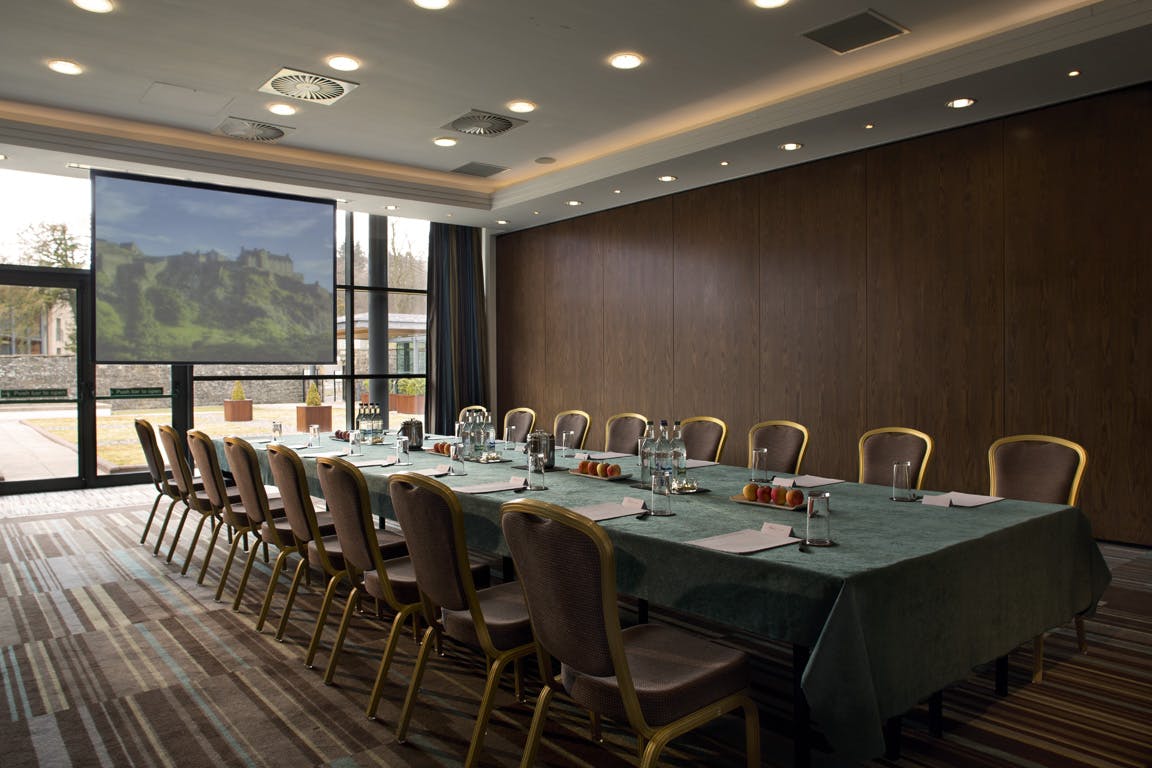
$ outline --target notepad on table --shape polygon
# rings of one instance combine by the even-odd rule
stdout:
[[[769,523],[764,523],[760,530],[747,529],[691,541],[687,543],[706,548],[729,553],[740,554],[752,553],[797,543],[801,540],[793,535],[791,526]]]
[[[570,510],[594,521],[600,521],[633,515],[643,511],[646,503],[641,499],[632,497],[627,497],[619,502],[607,502],[575,508]]]
[[[972,494],[957,492],[950,492],[941,494],[924,496],[922,502],[926,505],[948,507],[952,506],[959,507],[975,507],[1001,500],[1003,497]]]

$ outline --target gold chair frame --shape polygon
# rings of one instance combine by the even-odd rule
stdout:
[[[470,405],[462,408],[459,412],[457,421],[463,421],[466,413],[473,411],[487,412],[488,410],[487,406],[477,405]]]
[[[569,446],[575,449],[583,449],[591,429],[591,419],[589,414],[583,410],[575,409],[559,411],[555,416],[553,423],[553,435],[557,436],[559,431],[558,427],[561,417],[568,415],[581,415],[586,421],[586,426],[581,440],[579,446]]]
[[[160,449],[154,429],[150,422],[143,419],[135,419],[134,424],[145,455],[151,478],[157,493],[139,543],[144,544],[157,512],[161,499],[167,497],[171,499],[161,526],[153,554],[158,552],[176,503],[181,500],[179,489],[174,485],[172,476],[166,467],[166,463]]]
[[[760,734],[758,710],[747,689],[720,699],[663,726],[655,727],[649,725],[643,715],[626,657],[618,610],[614,548],[607,534],[600,525],[565,508],[545,502],[530,499],[505,502],[501,508],[501,515],[512,513],[525,513],[556,521],[579,530],[593,542],[600,556],[601,601],[604,613],[610,652],[622,702],[631,728],[638,736],[642,768],[655,767],[663,749],[672,739],[739,708],[744,709],[746,758],[748,768],[757,768],[760,764]],[[537,699],[521,767],[528,768],[534,764],[551,700],[557,691],[563,693],[563,685],[558,675],[552,672],[557,666],[546,649],[537,644],[538,665],[545,683]],[[593,737],[598,735],[599,716],[593,712]]]
[[[204,522],[209,519],[212,531],[217,533],[217,523],[221,522],[206,499],[202,499],[197,491],[190,466],[184,452],[188,443],[180,439],[179,433],[171,425],[160,425],[158,428],[178,491],[185,508],[181,516],[165,561],[170,563],[173,558],[184,526],[190,512],[194,510],[201,515],[181,569],[181,575],[186,575],[201,534]],[[207,563],[207,557],[197,582],[202,583]],[[171,451],[167,446],[171,440]]]
[[[647,423],[648,417],[642,414],[634,412],[623,412],[612,415],[608,418],[605,424],[605,432],[604,449],[607,451],[613,423],[618,420],[625,418],[633,418],[638,419],[642,422]]]
[[[219,534],[222,528],[228,528],[230,545],[214,597],[215,603],[220,601],[238,549],[242,542],[247,546],[249,533],[258,535],[238,497],[227,490],[213,440],[203,430],[188,430],[187,439],[190,451],[196,456],[194,444],[198,444],[204,456],[199,466],[205,487],[205,495],[217,522],[212,531],[197,582],[202,585],[209,564],[214,554]],[[215,489],[221,500],[219,505],[212,501],[210,486]],[[253,555],[258,548],[255,543],[250,548]],[[265,544],[265,557],[267,561],[267,549]],[[238,610],[238,601],[233,610]],[[233,510],[233,503],[238,509]]]
[[[789,420],[766,420],[754,424],[748,431],[748,467],[752,469],[752,464],[754,445],[754,436],[762,428],[774,426],[782,426],[791,428],[800,432],[803,437],[794,467],[788,471],[792,474],[799,474],[801,465],[804,457],[809,439],[809,431],[805,425]]]
[[[892,427],[882,427],[866,431],[860,437],[858,443],[858,463],[859,469],[858,482],[863,483],[864,461],[864,445],[870,437],[880,434],[891,433],[896,433],[912,435],[921,439],[925,444],[925,452],[917,476],[914,489],[921,490],[924,477],[934,446],[934,440],[925,432],[912,428],[894,426]]]
[[[721,426],[721,435],[714,458],[709,460],[719,463],[726,443],[728,428],[726,422],[716,417],[706,416],[697,416],[683,419],[680,422],[682,428],[689,423],[710,422]]]
[[[527,431],[529,434],[534,430],[537,417],[536,411],[528,407],[516,407],[507,411],[504,416],[503,423],[503,427],[505,438],[507,434],[509,418],[516,413],[527,413],[531,415],[531,422]],[[527,433],[524,437],[525,441],[527,438]]]

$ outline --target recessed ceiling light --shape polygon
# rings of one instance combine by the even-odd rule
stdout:
[[[723,160],[725,161],[720,161],[720,165],[724,167],[728,166],[729,165],[729,161]]]
[[[506,106],[510,111],[518,113],[530,113],[536,109],[536,104],[530,101],[524,100],[514,100],[507,103]]]
[[[539,215],[541,211],[535,210],[531,212],[534,215]]]
[[[438,137],[432,140],[436,146],[445,147],[451,147],[456,145],[458,141],[454,138],[448,137]]]
[[[866,130],[870,130],[874,129],[875,125],[875,124],[870,122],[864,124],[863,127]]]
[[[960,109],[970,107],[976,103],[976,99],[966,98],[959,98],[947,102],[946,106],[955,109]]]
[[[1081,75],[1081,71],[1077,69],[1074,69],[1067,72],[1067,77],[1077,77]]]
[[[8,159],[8,157],[6,154],[0,153],[0,161],[2,161]]]
[[[753,5],[759,8],[770,9],[784,7],[790,0],[752,0]]]
[[[453,216],[453,214],[451,213],[447,213],[444,215],[448,218],[454,217]]]
[[[446,8],[451,2],[451,0],[412,0],[414,4],[421,8],[431,10],[438,10]]]
[[[332,55],[326,61],[327,65],[334,69],[342,71],[354,71],[360,68],[360,62],[356,58],[345,55]]]
[[[93,169],[91,165],[70,162],[65,164],[67,168],[80,169],[88,170]]]
[[[110,0],[72,0],[73,5],[83,10],[95,13],[108,13],[115,9],[114,3]]]
[[[614,194],[621,194],[623,190],[619,189],[613,189],[612,192]]]
[[[499,225],[506,225],[509,223],[508,220],[503,219],[499,219],[495,222]]]
[[[392,211],[393,211],[397,210],[399,206],[398,206],[394,204],[389,204],[384,206],[385,210]]]
[[[795,142],[787,142],[779,145],[779,149],[786,151],[795,151],[801,149],[803,146],[803,144]]]
[[[577,206],[582,205],[582,201],[578,200],[569,200],[565,202],[566,205],[574,207]]]
[[[610,56],[608,61],[612,67],[619,69],[633,69],[639,67],[644,61],[644,57],[637,53],[633,52],[619,52]]]
[[[287,116],[295,114],[297,110],[294,106],[283,103],[272,103],[267,106],[268,111],[278,115]]]
[[[668,182],[672,182],[677,180],[677,177],[673,175],[663,175],[658,177],[658,181],[667,183]]]
[[[80,65],[73,61],[61,59],[55,59],[48,62],[48,67],[58,73],[69,75],[78,75],[82,73],[83,69]]]

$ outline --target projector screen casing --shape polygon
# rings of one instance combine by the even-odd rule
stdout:
[[[99,363],[227,364],[232,363],[295,364],[333,363],[336,359],[335,302],[335,243],[336,201],[103,171],[92,171],[92,264],[94,288],[95,359]]]

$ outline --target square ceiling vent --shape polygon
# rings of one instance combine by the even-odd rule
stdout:
[[[862,13],[805,33],[804,36],[832,50],[838,54],[843,54],[906,34],[910,31],[870,9]]]
[[[273,143],[277,142],[294,129],[289,127],[276,125],[260,121],[236,117],[228,117],[220,123],[213,132],[217,134],[243,140],[261,143]]]
[[[261,92],[318,104],[330,105],[341,99],[359,84],[330,77],[287,68],[283,68],[258,89]]]

